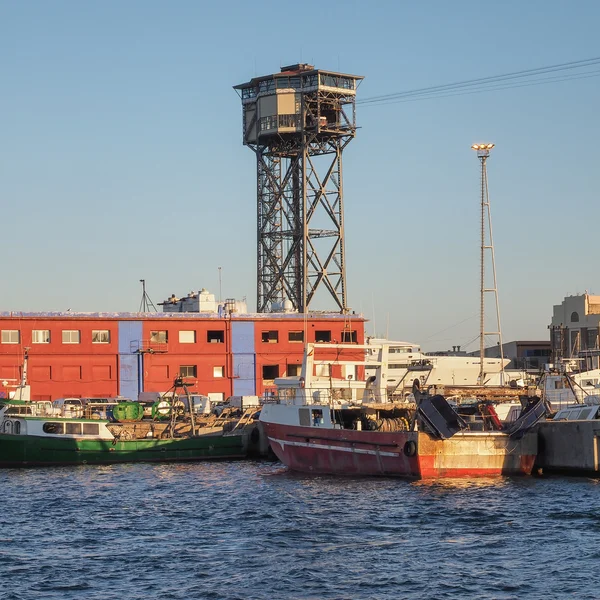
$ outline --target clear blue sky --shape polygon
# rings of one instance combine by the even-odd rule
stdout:
[[[154,303],[202,287],[218,289],[218,265],[223,267],[223,296],[248,297],[251,309],[255,301],[255,158],[242,144],[240,100],[231,86],[298,61],[364,76],[360,98],[599,56],[600,3],[555,1],[457,2],[363,2],[348,0],[288,2],[113,1],[0,1],[0,187],[2,251],[1,257],[0,310],[50,310],[117,311],[138,310],[141,294],[139,279],[144,277]],[[478,332],[478,162],[469,146],[476,141],[495,141],[489,173],[504,339],[547,339],[553,304],[585,289],[598,292],[597,245],[600,210],[597,195],[599,77],[568,82],[376,107],[358,107],[360,131],[345,153],[345,194],[349,303],[375,320],[378,332],[421,343],[428,349],[443,349],[475,339]]]

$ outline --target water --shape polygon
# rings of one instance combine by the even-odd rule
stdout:
[[[0,600],[53,599],[262,599],[362,599],[497,598],[600,598],[600,481],[588,479],[536,478],[409,482],[393,479],[355,479],[294,475],[277,463],[245,462],[209,462],[177,465],[128,465],[0,471]]]

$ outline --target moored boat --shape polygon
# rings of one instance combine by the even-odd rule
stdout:
[[[197,461],[207,459],[241,458],[246,455],[248,435],[246,425],[250,422],[249,415],[233,418],[195,415],[191,405],[165,397],[153,418],[143,418],[143,406],[133,402],[119,404],[118,420],[99,417],[95,407],[83,411],[77,416],[67,416],[52,403],[4,400],[0,404],[0,467],[42,466],[76,464],[105,464],[131,462]],[[175,385],[186,387],[179,378]]]
[[[353,475],[392,475],[411,478],[462,477],[530,474],[537,454],[537,434],[530,429],[544,414],[543,402],[539,398],[532,399],[516,421],[505,425],[496,420],[463,418],[442,396],[428,396],[415,387],[414,392],[416,403],[389,404],[386,397],[385,348],[380,351],[376,374],[365,382],[336,380],[331,377],[331,368],[350,363],[341,358],[345,347],[356,351],[357,345],[327,344],[308,344],[300,378],[276,380],[280,394],[276,401],[264,404],[260,417],[273,452],[289,469],[313,473]],[[336,358],[331,360],[316,360],[315,353],[326,348],[335,349]],[[315,376],[315,366],[330,365],[328,381]],[[362,385],[363,395],[356,394]]]

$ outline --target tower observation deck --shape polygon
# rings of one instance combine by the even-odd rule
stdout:
[[[337,310],[347,311],[343,208],[342,155],[344,149],[356,133],[355,95],[362,77],[315,69],[311,64],[296,64],[282,68],[280,73],[259,77],[234,87],[241,97],[243,114],[243,143],[254,151],[257,159],[257,312],[269,312],[275,306],[286,305],[301,312],[307,311],[317,295],[333,298]]]

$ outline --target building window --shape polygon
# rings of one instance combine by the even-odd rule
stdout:
[[[50,330],[32,330],[32,344],[43,344],[50,343]]]
[[[290,376],[299,376],[301,371],[301,365],[299,364],[289,364],[287,368],[287,375]]]
[[[274,330],[270,330],[272,331],[263,331],[262,334],[262,342],[265,343],[277,343],[278,341],[278,331]]]
[[[217,366],[213,367],[213,377],[217,378],[221,378],[224,377],[224,367],[222,366]]]
[[[168,332],[164,330],[160,331],[151,331],[150,336],[150,342],[153,343],[167,343],[168,339]]]
[[[62,344],[80,344],[80,330],[62,330]]]
[[[110,343],[110,330],[92,330],[92,343],[101,344],[106,344]]]
[[[315,330],[315,341],[317,342],[321,342],[326,343],[331,342],[331,331],[329,330],[320,330],[322,331],[317,330],[316,332]]]
[[[279,376],[279,365],[264,365],[262,368],[262,376],[263,380],[273,380]]]
[[[570,322],[579,322],[579,316],[577,312],[572,312],[570,320],[572,321]]]
[[[20,330],[2,330],[1,335],[1,343],[6,344],[20,344]]]
[[[220,330],[221,331],[213,331],[209,330],[207,333],[207,342],[210,343],[224,343],[224,331]]]
[[[291,342],[303,342],[304,340],[304,332],[302,331],[290,331],[288,334],[288,341]]]
[[[182,330],[180,331],[179,332],[179,343],[195,343],[196,341],[196,331],[194,330],[189,331],[187,330]]]
[[[184,365],[179,367],[179,373],[181,377],[185,377],[196,378],[197,376],[197,366],[195,365]]]
[[[342,343],[357,343],[357,331],[353,330],[351,331],[345,330],[343,331],[342,332]]]

